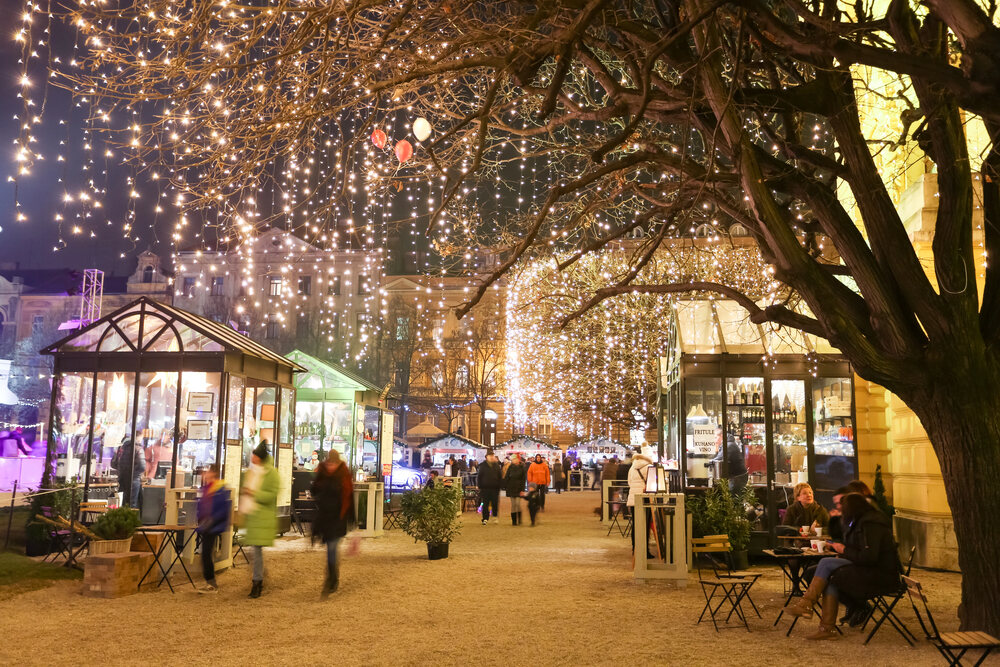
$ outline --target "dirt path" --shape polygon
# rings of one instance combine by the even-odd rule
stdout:
[[[752,633],[732,628],[716,634],[710,623],[695,624],[704,599],[695,581],[682,590],[657,582],[638,584],[631,578],[629,541],[607,533],[591,511],[600,501],[596,491],[551,496],[539,527],[511,527],[508,514],[499,525],[481,526],[477,516],[467,512],[463,533],[452,546],[448,560],[428,562],[425,548],[398,531],[363,543],[361,555],[343,560],[341,591],[325,602],[318,601],[325,552],[311,548],[307,539],[285,538],[267,552],[268,570],[263,598],[248,601],[249,569],[245,564],[219,576],[220,594],[202,597],[188,590],[171,595],[167,589],[116,600],[82,598],[79,582],[65,582],[0,603],[5,635],[0,642],[0,665],[64,664],[344,664],[373,665],[483,664],[494,665],[727,665],[942,664],[941,658],[926,641],[911,650],[891,628],[884,628],[867,648],[855,630],[839,641],[814,643],[802,639],[817,622],[800,623],[790,639],[785,637],[786,621],[771,627],[783,600],[781,571],[767,565],[753,595],[764,618],[751,620]],[[955,629],[960,575],[915,571],[927,589],[943,630]],[[906,600],[902,618],[920,632]]]

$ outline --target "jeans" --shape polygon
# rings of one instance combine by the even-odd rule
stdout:
[[[263,552],[263,547],[256,545],[251,545],[252,565],[253,570],[252,577],[252,581],[259,582],[263,580],[264,573]]]
[[[328,573],[332,579],[336,579],[338,570],[338,547],[342,537],[338,537],[326,541]]]
[[[215,575],[214,548],[218,541],[220,535],[216,533],[201,533],[201,560],[203,577],[206,582],[214,585]]]
[[[496,489],[481,489],[480,493],[482,500],[482,520],[487,521],[491,515],[495,517],[499,516],[499,495],[500,491],[497,487]]]
[[[825,592],[838,598],[838,593],[836,587],[830,583],[830,579],[833,572],[841,567],[851,564],[851,561],[844,558],[827,557],[819,561],[814,576],[827,581]]]

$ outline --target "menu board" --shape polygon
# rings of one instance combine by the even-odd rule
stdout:
[[[714,424],[696,424],[691,426],[693,434],[693,445],[688,453],[707,454],[714,454],[716,447],[716,437],[715,433],[716,427]]]

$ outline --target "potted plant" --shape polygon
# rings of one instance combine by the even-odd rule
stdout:
[[[401,498],[401,526],[405,533],[413,537],[415,541],[423,541],[427,543],[428,557],[431,561],[448,557],[448,544],[460,533],[459,519],[462,495],[459,488],[438,483],[432,488],[415,489],[404,492]]]
[[[51,527],[35,517],[43,515],[43,508],[48,508],[53,516],[71,517],[75,503],[73,485],[69,483],[60,483],[53,486],[52,492],[39,495],[34,495],[31,500],[28,516],[29,520],[26,527],[26,556],[33,556],[46,555],[50,553],[50,541],[49,534]]]
[[[123,507],[109,510],[100,516],[97,522],[92,527],[92,531],[101,539],[91,541],[90,548],[91,555],[111,553],[123,553],[129,551],[132,537],[141,524],[138,511],[127,507]]]
[[[746,487],[735,493],[731,492],[727,482],[720,480],[702,497],[693,497],[688,500],[692,512],[693,530],[695,537],[710,535],[725,534],[729,536],[733,569],[744,569],[749,568],[748,553],[751,531],[751,523],[747,516],[747,508],[753,506],[755,500],[752,488]]]

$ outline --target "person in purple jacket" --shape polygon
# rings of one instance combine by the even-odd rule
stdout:
[[[211,464],[202,472],[202,485],[197,506],[198,531],[201,537],[201,556],[203,575],[206,583],[201,592],[212,593],[218,590],[215,580],[215,564],[213,555],[219,536],[228,530],[233,511],[230,491],[219,478],[219,464]]]

